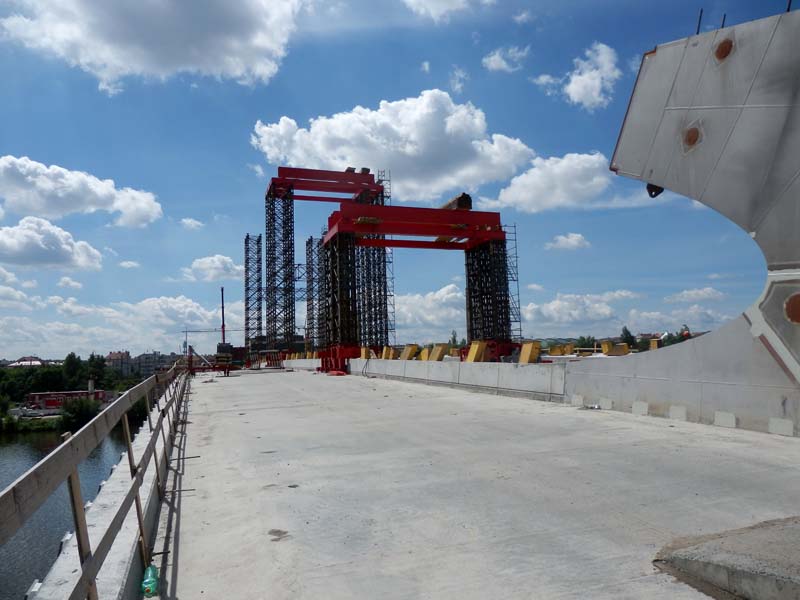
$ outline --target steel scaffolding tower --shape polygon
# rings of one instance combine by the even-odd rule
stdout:
[[[266,332],[266,342],[269,348],[289,347],[294,340],[295,330],[295,274],[294,251],[294,202],[291,190],[276,198],[271,187],[265,199],[266,263],[265,310]]]
[[[385,257],[386,287],[386,325],[388,342],[392,345],[396,344],[395,298],[394,285],[394,250],[391,248],[386,248]],[[383,205],[391,205],[391,171],[387,170],[379,170],[377,174],[378,183],[383,184]]]
[[[244,264],[245,274],[244,279],[245,291],[244,295],[245,299],[245,338],[244,345],[248,348],[253,339],[262,335],[262,305],[263,301],[262,270],[262,236],[246,234],[244,241]]]
[[[516,224],[503,226],[506,233],[507,249],[507,274],[509,290],[509,301],[510,321],[511,339],[515,341],[522,341],[522,324],[519,285],[518,252],[518,248]]]
[[[511,319],[509,301],[510,297],[509,288],[506,240],[502,239],[482,243],[465,251],[466,290],[467,336],[468,341],[477,340],[511,341]]]
[[[344,233],[336,236],[323,246],[326,260],[326,285],[328,293],[326,329],[326,339],[329,346],[340,346],[355,347],[359,345],[359,336],[356,277],[356,236],[351,233]]]

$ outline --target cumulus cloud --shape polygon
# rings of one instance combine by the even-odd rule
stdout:
[[[544,247],[548,250],[575,250],[583,248],[587,248],[591,246],[590,242],[580,233],[568,233],[565,235],[556,235],[552,241],[546,243]]]
[[[578,57],[573,60],[574,69],[561,77],[557,77],[547,74],[543,74],[533,79],[534,83],[545,91],[549,95],[563,94],[569,103],[580,106],[590,112],[608,106],[613,96],[613,90],[615,83],[622,77],[622,72],[617,65],[617,54],[615,50],[603,43],[595,42],[591,47],[585,50],[583,58]]]
[[[513,21],[519,25],[531,22],[533,20],[533,16],[529,10],[525,9],[518,13],[512,17]]]
[[[528,322],[540,324],[584,324],[602,322],[611,323],[619,320],[611,304],[617,301],[637,298],[639,295],[629,290],[617,290],[598,294],[566,294],[558,293],[554,299],[549,302],[541,304],[531,303],[522,307],[523,318]]]
[[[83,284],[67,276],[62,276],[57,284],[58,287],[76,289],[78,290],[83,288]]]
[[[98,79],[100,89],[112,94],[120,92],[123,78],[134,76],[164,80],[180,72],[231,80],[243,84],[266,83],[277,71],[295,27],[297,15],[304,0],[263,1],[259,0],[184,2],[129,2],[122,0],[99,2],[91,0],[18,0],[19,10],[0,20],[0,31],[7,38],[43,54],[56,57],[91,74]]]
[[[5,285],[0,285],[0,308],[4,308],[17,311],[30,311],[34,309],[42,308],[44,304],[39,296],[30,297],[21,291]]]
[[[101,269],[102,254],[85,241],[76,241],[70,233],[54,225],[45,219],[34,217],[24,217],[16,226],[0,227],[0,262],[32,267],[48,267],[74,269]]]
[[[5,284],[15,284],[18,280],[15,274],[7,270],[0,266],[0,283]]]
[[[596,151],[588,153],[569,153],[561,157],[535,157],[528,170],[512,178],[509,184],[500,191],[496,199],[481,197],[477,203],[481,208],[493,210],[511,208],[526,213],[536,213],[550,210],[565,209],[590,210],[635,208],[665,203],[673,199],[674,195],[668,192],[660,195],[657,199],[650,198],[644,189],[625,196],[612,191],[612,175],[608,169],[608,160],[602,153]]]
[[[451,283],[434,292],[397,295],[395,300],[396,324],[399,337],[405,341],[414,342],[421,342],[444,341],[450,336],[450,332],[454,329],[463,333],[466,324],[465,301],[465,296],[462,290],[456,284]]]
[[[504,48],[497,48],[482,59],[482,64],[488,71],[499,71],[509,73],[517,71],[522,68],[522,64],[529,52],[530,46],[522,48],[515,46]]]
[[[451,14],[471,8],[477,5],[492,6],[497,2],[494,0],[403,0],[406,6],[416,14],[420,16],[429,18],[436,22],[446,22],[449,18]]]
[[[678,302],[697,302],[711,300],[720,300],[726,297],[724,293],[712,287],[687,289],[675,294],[668,296],[664,298],[665,302],[675,303]]]
[[[466,81],[469,79],[469,75],[465,70],[458,66],[454,65],[449,77],[450,88],[454,93],[459,94],[463,92]]]
[[[430,62],[426,60],[421,63],[420,70],[425,73],[430,73]]]
[[[200,221],[193,218],[182,218],[180,222],[183,228],[189,230],[196,230],[204,227],[204,223]]]
[[[308,128],[300,128],[294,120],[284,115],[277,123],[265,124],[258,120],[251,140],[253,145],[264,153],[269,163],[338,170],[351,166],[392,166],[393,197],[397,199],[430,201],[449,191],[462,190],[474,191],[481,184],[508,179],[533,157],[533,153],[521,140],[500,134],[489,134],[485,114],[470,103],[456,104],[448,93],[440,90],[428,90],[415,97],[392,102],[382,101],[376,110],[358,106],[349,112],[311,119]]]
[[[5,208],[12,213],[56,219],[72,213],[90,213],[101,211],[119,214],[113,224],[126,227],[142,227],[162,217],[162,208],[152,193],[126,187],[118,189],[112,179],[102,180],[85,172],[68,170],[56,165],[48,166],[25,157],[0,156],[0,196],[5,202]]]
[[[140,268],[140,263],[136,261],[128,260],[124,261],[119,262],[119,265],[121,268],[128,269]]]
[[[203,281],[208,282],[219,281],[229,279],[243,279],[244,267],[241,265],[236,265],[233,260],[229,257],[221,255],[214,255],[196,259],[192,262],[191,266],[181,269],[183,280],[188,281]]]
[[[536,283],[529,283],[531,284],[527,284],[526,288],[529,290],[534,291],[543,291],[544,289],[545,288],[541,285]]]
[[[711,330],[717,328],[726,321],[730,320],[731,316],[695,304],[685,308],[677,309],[666,313],[658,311],[645,311],[634,309],[629,311],[627,321],[631,330],[639,332],[651,332],[678,331],[685,323],[693,331]]]
[[[262,179],[266,176],[263,168],[260,164],[249,164],[248,162],[247,166],[258,178]],[[192,220],[194,219],[189,219]]]

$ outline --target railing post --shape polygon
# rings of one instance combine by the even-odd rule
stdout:
[[[71,502],[73,517],[76,529],[76,538],[78,547],[79,557],[81,565],[90,559],[92,555],[80,483],[77,464],[68,477],[68,489]],[[90,600],[98,600],[97,592],[95,583],[93,580],[89,586],[87,597]],[[68,432],[62,435],[64,442],[72,437],[72,433]]]
[[[148,543],[145,528],[144,518],[140,496],[138,489],[135,496],[135,501],[140,537],[140,550],[142,557],[144,567],[145,569],[150,565]],[[136,477],[138,473],[138,469],[136,465],[132,447],[132,442],[127,412],[122,415],[123,431],[127,449],[130,470],[132,479]]]

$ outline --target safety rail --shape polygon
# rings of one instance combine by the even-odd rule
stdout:
[[[150,561],[149,545],[139,491],[150,463],[154,461],[156,479],[159,495],[164,494],[159,467],[160,461],[156,447],[159,437],[163,440],[164,448],[161,458],[166,462],[170,448],[163,426],[166,419],[170,442],[174,442],[175,429],[183,400],[187,391],[188,377],[184,369],[176,363],[169,371],[154,375],[126,391],[75,434],[63,434],[64,442],[0,493],[0,545],[5,544],[26,522],[63,482],[67,481],[75,527],[81,573],[69,596],[70,600],[97,599],[95,580],[131,508],[135,503],[139,530],[139,548],[145,567]],[[123,428],[131,477],[130,486],[108,527],[102,535],[95,548],[91,548],[78,475],[78,467],[121,420]],[[135,461],[127,412],[143,397],[146,403],[150,439],[139,461]],[[154,424],[151,414],[154,402],[158,409],[158,417]],[[166,400],[162,409],[160,402],[162,394]]]

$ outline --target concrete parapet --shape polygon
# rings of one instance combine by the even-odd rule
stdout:
[[[456,361],[403,361],[350,359],[351,375],[367,375],[412,381],[436,385],[444,385],[484,392],[518,396],[524,396],[547,401],[564,401],[565,363],[523,365],[511,363],[471,363]]]

